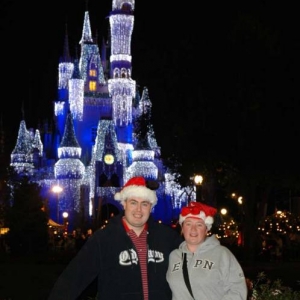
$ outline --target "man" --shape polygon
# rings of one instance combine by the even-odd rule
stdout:
[[[157,203],[156,192],[151,189],[143,177],[134,177],[127,182],[120,192],[115,194],[115,200],[120,201],[124,208],[124,212],[112,218],[104,229],[99,229],[93,234],[59,277],[51,292],[48,300],[75,300],[92,281],[97,277],[98,292],[96,299],[107,300],[170,300],[172,296],[166,278],[169,254],[174,249],[183,241],[179,234],[172,228],[154,221],[150,215],[152,209]]]

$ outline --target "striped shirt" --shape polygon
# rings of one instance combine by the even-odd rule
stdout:
[[[148,300],[149,298],[148,283],[147,262],[148,258],[147,237],[148,232],[147,231],[147,223],[145,226],[140,236],[137,236],[135,232],[131,229],[128,228],[127,224],[123,221],[124,226],[136,249],[139,261],[139,266],[140,264],[142,282],[143,288],[144,300]]]

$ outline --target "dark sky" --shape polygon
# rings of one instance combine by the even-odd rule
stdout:
[[[300,175],[299,153],[300,111],[299,83],[300,23],[296,8],[285,2],[276,3],[272,1],[187,1],[161,7],[161,1],[136,0],[135,21],[132,43],[133,77],[141,87],[147,86],[153,106],[153,124],[163,156],[178,155],[184,164],[197,168],[204,161],[210,159],[227,159],[237,165]],[[56,96],[58,59],[62,52],[66,23],[68,27],[70,50],[74,53],[81,36],[86,1],[62,0],[44,1],[37,5],[28,1],[2,0],[0,7],[0,24],[2,63],[2,105],[0,110],[4,124],[14,142],[24,106],[25,118],[28,127],[36,127],[40,120],[53,115],[52,102]],[[107,32],[108,21],[106,17],[111,9],[111,0],[90,0],[88,4],[93,34],[98,33],[100,37]]]

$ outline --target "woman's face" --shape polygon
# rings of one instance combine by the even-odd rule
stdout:
[[[193,245],[193,246],[201,244],[205,239],[208,231],[206,226],[203,220],[198,218],[187,217],[184,221],[182,225],[182,232],[185,240],[188,245]]]

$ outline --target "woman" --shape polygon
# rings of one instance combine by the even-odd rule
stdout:
[[[246,282],[243,271],[238,261],[229,249],[221,245],[215,235],[207,236],[214,221],[213,217],[216,213],[216,209],[199,202],[191,202],[187,207],[183,207],[180,214],[179,221],[185,241],[180,244],[179,248],[172,251],[169,258],[169,265],[167,273],[167,280],[172,291],[172,299],[175,300],[226,300],[247,300],[247,289]]]

